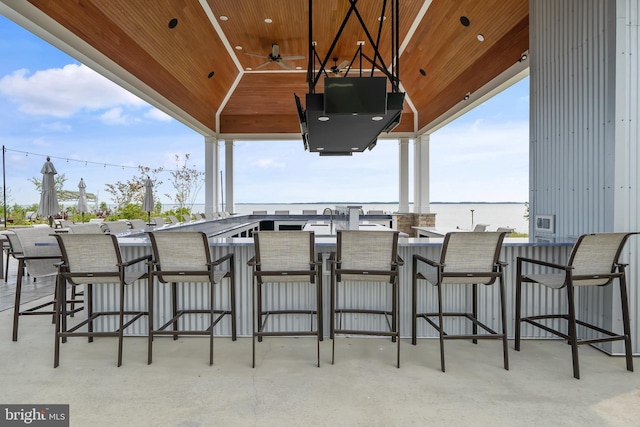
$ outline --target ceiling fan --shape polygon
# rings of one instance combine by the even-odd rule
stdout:
[[[338,66],[337,62],[339,58],[336,57],[332,58],[334,62],[334,66],[331,67],[330,70],[333,74],[338,75],[346,71],[345,70],[349,65],[349,61],[347,60],[343,60]]]
[[[292,68],[283,61],[304,59],[306,57],[301,55],[291,56],[281,56],[279,46],[278,44],[272,44],[272,51],[267,55],[262,55],[250,53],[245,53],[248,55],[267,59],[267,61],[254,68],[259,69],[264,67],[269,64],[274,62],[284,69],[290,70]]]

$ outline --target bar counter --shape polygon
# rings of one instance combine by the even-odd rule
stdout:
[[[555,263],[566,263],[574,240],[533,242],[526,238],[505,238],[500,259],[508,264],[505,270],[505,283],[507,291],[507,305],[508,333],[511,338],[514,334],[514,315],[516,260],[518,256],[539,259]],[[214,259],[230,253],[234,253],[238,316],[237,331],[239,336],[250,336],[252,332],[251,323],[251,297],[252,271],[246,262],[254,256],[253,238],[219,238],[211,237],[209,241]],[[431,238],[400,238],[398,251],[405,263],[400,268],[400,331],[402,337],[411,337],[411,274],[413,253],[433,259],[439,259],[443,239]],[[330,271],[326,261],[330,253],[336,249],[336,237],[316,237],[316,248],[324,261],[322,271],[323,290],[324,324],[325,335],[329,334],[329,319]],[[499,319],[498,286],[480,286],[478,290],[479,298],[479,319],[495,330],[500,329]],[[560,292],[543,291],[533,286],[524,287],[523,299],[525,306],[538,311],[547,307],[559,308],[565,305],[565,295]],[[118,238],[125,260],[151,253],[150,242],[145,235]],[[309,294],[309,287],[287,284],[266,303],[275,305],[289,301],[312,301],[313,295]],[[471,288],[448,285],[444,300],[445,307],[452,308],[471,307]],[[391,296],[382,292],[372,293],[366,283],[354,284],[355,290],[347,295],[353,301],[366,298],[369,304],[385,305]],[[128,288],[126,299],[127,307],[147,307],[146,281],[144,280]],[[429,307],[429,311],[437,311],[435,287],[423,281],[418,288],[418,307]],[[157,306],[153,308],[156,314],[155,324],[162,324],[170,310],[166,297],[169,285],[159,284],[156,296]],[[614,317],[606,308],[594,311],[588,307],[581,315],[587,320],[602,324]],[[203,301],[207,301],[204,291],[194,284],[193,291],[181,295],[184,301],[195,306],[201,306]],[[111,305],[117,296],[113,291],[95,289],[95,304],[101,308]],[[377,327],[384,318],[362,316],[351,320],[353,327]],[[280,321],[279,327],[300,328],[299,321],[308,326],[309,316],[288,316]],[[526,338],[551,337],[540,329],[523,324],[522,336]],[[417,337],[436,337],[435,330],[419,319]],[[452,333],[459,333],[470,327],[466,322],[454,319],[445,327]],[[128,328],[127,335],[146,335],[146,319]],[[215,334],[221,336],[230,336],[230,322],[225,319],[216,327]],[[228,302],[228,295],[218,287],[215,297],[218,302]],[[202,326],[201,318],[192,318],[190,327],[197,328]],[[593,291],[602,293],[601,288]]]

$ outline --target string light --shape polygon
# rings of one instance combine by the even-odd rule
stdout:
[[[27,158],[29,155],[42,157],[44,158],[49,157],[52,159],[64,160],[68,163],[73,162],[84,163],[85,167],[90,164],[95,165],[103,165],[103,168],[112,167],[119,167],[123,170],[128,169],[139,170],[138,166],[119,165],[99,162],[95,162],[86,160],[81,160],[70,158],[46,155],[42,154],[29,152],[7,148],[5,148],[6,153],[7,152],[24,153]],[[174,170],[164,170],[160,172],[174,172]]]

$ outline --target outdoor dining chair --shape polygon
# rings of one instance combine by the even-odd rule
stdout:
[[[506,296],[504,282],[504,268],[507,264],[498,261],[505,233],[491,232],[452,232],[445,235],[439,262],[417,254],[413,254],[412,279],[412,344],[417,345],[417,319],[422,318],[439,333],[441,371],[445,373],[445,364],[444,341],[450,339],[471,339],[475,345],[478,339],[496,339],[502,341],[504,370],[509,370],[506,313]],[[484,314],[482,320],[479,317],[478,304],[479,296],[478,285],[493,285],[497,279],[499,283],[499,303],[501,319],[500,324],[501,332],[497,332],[487,325],[484,319],[491,320],[491,314]],[[423,279],[437,289],[437,311],[418,312],[418,284]],[[449,295],[471,284],[471,307],[458,311],[445,310],[445,288]],[[471,333],[463,333],[465,328],[452,322],[447,323],[447,328],[456,328],[459,333],[456,334],[445,332],[445,317],[468,319],[471,324]],[[485,333],[479,333],[478,328],[484,329]]]
[[[156,229],[162,227],[166,224],[166,220],[164,218],[160,217],[151,217],[152,221],[155,225],[155,227]]]
[[[54,321],[55,309],[55,300],[57,293],[57,281],[50,299],[36,306],[25,309],[20,308],[23,281],[26,271],[33,279],[56,276],[58,271],[57,264],[61,263],[61,254],[58,244],[52,235],[54,230],[49,227],[32,227],[12,230],[23,252],[15,254],[18,264],[14,308],[12,340],[18,341],[19,316],[36,315],[49,315]],[[75,305],[75,292],[74,288],[74,294],[69,302]],[[68,314],[81,310],[81,308],[74,307]],[[15,238],[10,237],[11,241]]]
[[[192,221],[192,219],[191,215],[187,214],[183,214],[182,217],[183,217],[183,221],[184,223],[188,223]]]
[[[89,222],[82,224],[76,224],[69,226],[70,233],[77,234],[105,234],[101,227],[100,223],[94,222]]]
[[[320,343],[323,331],[322,300],[321,257],[316,261],[315,237],[313,232],[303,231],[260,231],[254,233],[255,257],[247,262],[253,269],[252,303],[253,311],[252,323],[253,327],[252,342],[252,366],[255,367],[255,343],[256,337],[260,342],[264,336],[316,336],[317,344],[317,366],[320,366]],[[309,330],[301,330],[302,321],[297,328],[297,318],[299,314],[310,315]],[[276,316],[288,316],[287,320]],[[314,316],[316,320],[315,329],[313,323]]]
[[[173,225],[179,224],[181,223],[176,216],[170,215],[166,217],[168,218],[170,224]]]
[[[203,335],[209,337],[209,364],[213,365],[213,343],[215,326],[226,316],[230,316],[232,341],[236,341],[236,303],[234,254],[230,253],[215,260],[211,259],[209,243],[205,233],[193,231],[171,232],[148,232],[152,244],[153,260],[149,265],[148,306],[149,310],[148,353],[148,364],[152,364],[153,340],[155,335],[171,335],[175,341],[181,335]],[[158,327],[153,326],[157,320],[167,319],[154,319],[155,295],[161,293],[160,284],[170,283],[169,301],[172,308],[170,319]],[[226,308],[216,308],[216,294],[221,295],[223,291],[221,284],[224,278],[228,279],[228,304]],[[228,268],[222,269],[224,263]],[[177,285],[181,285],[180,292]],[[157,278],[158,284],[154,283]]]
[[[129,225],[124,221],[104,221],[101,226],[105,231],[106,233],[115,235],[129,233],[130,231]]]
[[[567,265],[521,257],[517,257],[515,350],[519,351],[521,344],[521,325],[523,321],[564,339],[571,345],[574,378],[580,379],[578,346],[585,344],[596,344],[615,341],[624,341],[627,371],[633,371],[633,366],[629,306],[626,283],[625,264],[618,262],[622,249],[630,236],[637,233],[608,233],[586,234],[579,237],[572,250]],[[576,300],[584,304],[593,299],[593,293],[587,290],[596,287],[602,287],[610,284],[618,279],[621,301],[622,333],[611,331],[600,325],[595,325],[578,319],[577,311],[584,315],[586,311],[576,307]],[[536,284],[550,290],[566,289],[567,297],[566,312],[561,314],[522,315],[522,305],[528,306],[527,297],[523,297],[522,289],[525,284]],[[560,321],[556,320],[552,324],[546,320],[561,319],[568,326],[559,331]],[[578,338],[579,333],[585,338]],[[523,271],[526,266],[528,271]]]
[[[68,337],[87,337],[90,343],[94,337],[118,337],[118,346],[117,367],[122,364],[124,330],[135,322],[148,314],[147,310],[125,310],[125,298],[126,288],[147,275],[146,265],[140,265],[137,269],[128,268],[152,259],[150,255],[138,257],[124,262],[115,235],[75,234],[70,234],[56,234],[63,261],[58,270],[58,294],[56,298],[56,318],[54,358],[54,368],[59,366],[60,342],[66,342]],[[67,324],[66,283],[73,286],[84,285],[86,318],[69,328]],[[94,285],[101,289],[108,287],[118,287],[118,301],[114,302],[115,308],[110,307],[98,311],[94,310],[93,301]],[[95,324],[107,317],[117,317],[117,322],[111,321],[108,326],[117,326],[117,330],[107,331],[101,330],[108,328],[107,322],[103,321],[99,331],[96,331]]]
[[[336,334],[349,335],[386,336],[397,342],[397,367],[400,367],[399,291],[398,282],[399,266],[403,265],[403,261],[397,254],[399,232],[395,231],[371,231],[337,230],[337,252],[331,254],[329,261],[331,268],[331,311],[332,364],[334,363]],[[366,300],[353,300],[350,288],[366,286],[371,289],[370,293],[377,296]],[[339,322],[336,327],[336,317]],[[363,320],[369,317],[369,321]]]
[[[130,228],[132,232],[143,232],[147,227],[147,222],[141,219],[130,219],[129,222]]]

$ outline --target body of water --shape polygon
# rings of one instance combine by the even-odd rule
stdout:
[[[529,222],[524,218],[525,210],[525,203],[433,203],[431,207],[431,212],[436,214],[436,226],[450,228],[472,229],[472,210],[473,212],[473,224],[488,224],[487,230],[494,230],[499,227],[507,227],[515,229],[518,233],[529,233]],[[235,207],[235,213],[242,214],[250,214],[254,211],[266,211],[271,214],[278,210],[288,210],[290,214],[301,214],[303,210],[316,210],[319,215],[326,208],[334,209],[337,203],[267,204],[244,204],[238,203]],[[371,210],[381,210],[387,213],[397,212],[398,203],[354,203],[341,203],[337,205],[352,205],[361,206],[365,213]],[[204,212],[204,205],[194,205],[192,212]],[[169,210],[172,206],[165,206]]]

